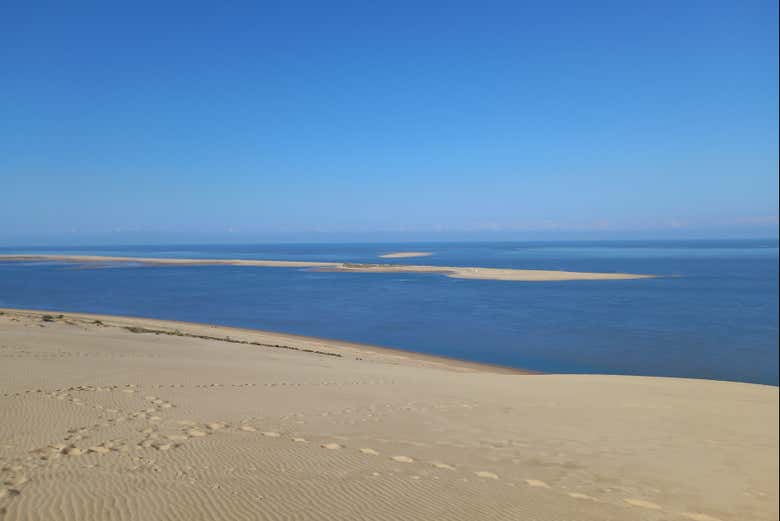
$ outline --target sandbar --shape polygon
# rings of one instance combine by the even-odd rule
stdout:
[[[601,280],[625,280],[654,278],[656,275],[644,274],[584,272],[473,267],[388,264],[379,263],[375,264],[340,262],[293,261],[279,260],[155,258],[141,257],[96,256],[74,255],[7,255],[0,255],[0,261],[58,261],[78,263],[132,263],[152,266],[185,265],[210,266],[210,265],[303,268],[337,272],[382,273],[419,273],[440,274],[451,278],[532,282],[553,281]]]

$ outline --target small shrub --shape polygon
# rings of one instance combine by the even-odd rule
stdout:
[[[125,329],[133,333],[144,333],[147,331],[143,328],[132,326],[126,326]]]

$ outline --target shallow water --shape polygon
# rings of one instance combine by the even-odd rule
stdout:
[[[550,372],[634,374],[712,378],[778,384],[778,240],[742,241],[537,242],[373,244],[210,245],[79,248],[0,248],[0,253],[60,253],[127,256],[377,262],[662,274],[656,279],[614,281],[522,282],[453,279],[431,274],[353,273],[314,272],[301,269],[222,266],[147,267],[128,264],[106,267],[50,262],[0,263],[0,306],[143,316],[255,328],[354,341]],[[430,258],[378,259],[378,254],[406,250],[435,252]]]

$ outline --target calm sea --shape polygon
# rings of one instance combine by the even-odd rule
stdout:
[[[403,263],[644,273],[662,275],[656,279],[624,281],[526,282],[463,280],[423,274],[333,273],[296,269],[217,266],[147,267],[128,265],[106,268],[51,262],[0,263],[0,307],[33,308],[163,318],[261,329],[347,340],[550,372],[631,374],[711,378],[778,385],[778,240],[738,241],[541,242],[372,244],[222,245],[154,246],[83,248],[0,248],[0,253],[61,253],[107,255],[379,262],[378,253],[407,250],[433,251],[432,257],[391,261]]]

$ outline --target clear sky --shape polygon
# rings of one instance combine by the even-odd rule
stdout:
[[[261,2],[1,2],[0,16],[0,243],[97,239],[286,240],[313,238],[517,238],[669,236],[778,236],[778,9],[776,1],[596,1],[548,2]]]

